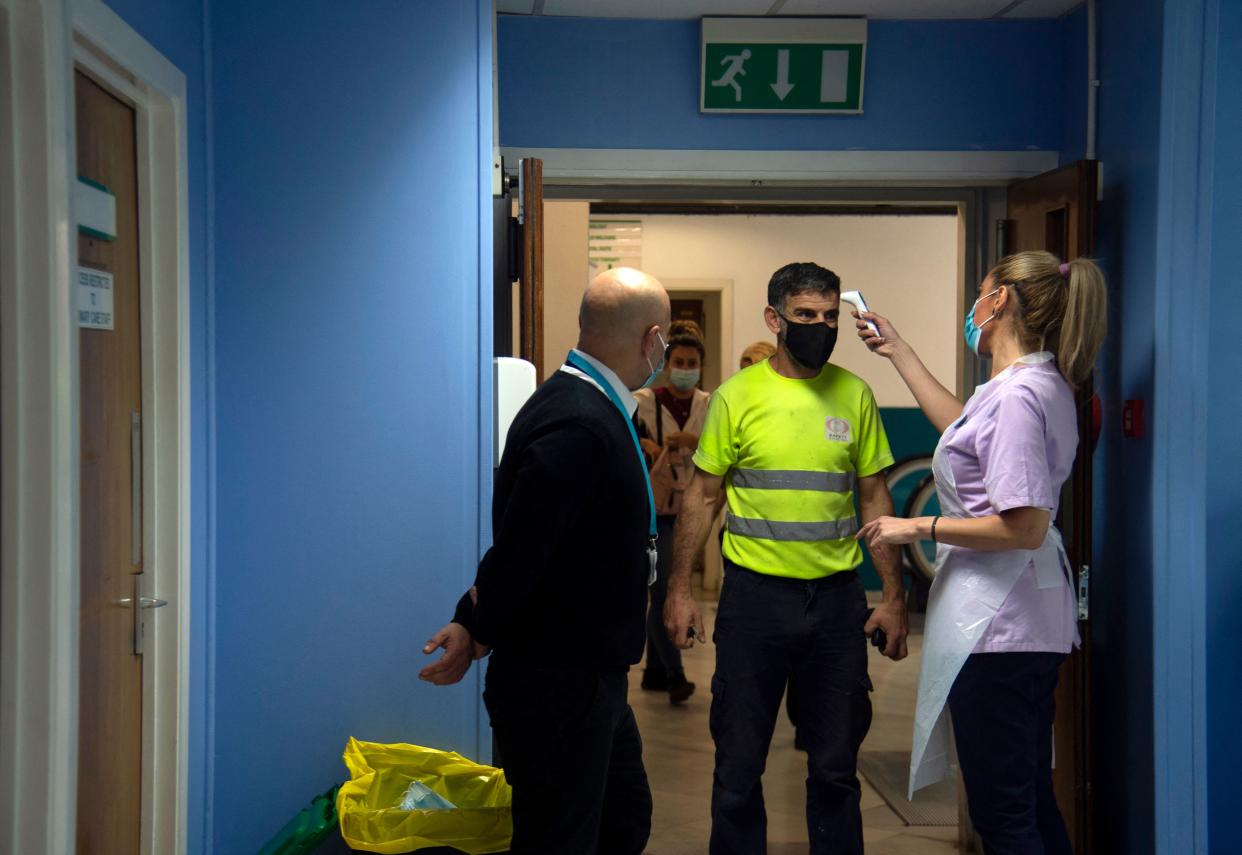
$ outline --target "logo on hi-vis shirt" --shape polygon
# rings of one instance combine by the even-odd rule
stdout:
[[[851,425],[847,420],[839,418],[831,417],[826,420],[826,438],[831,441],[842,442],[850,442]]]

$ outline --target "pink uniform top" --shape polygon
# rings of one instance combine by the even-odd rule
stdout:
[[[1021,507],[1045,508],[1056,516],[1061,488],[1070,474],[1078,442],[1074,394],[1051,360],[1042,364],[1016,364],[979,387],[966,404],[962,416],[947,429],[943,442],[962,503],[971,516],[982,517]],[[1034,563],[1029,563],[975,647],[974,652],[1069,652],[1078,640],[1074,595],[1068,577],[1062,585],[1039,589]]]

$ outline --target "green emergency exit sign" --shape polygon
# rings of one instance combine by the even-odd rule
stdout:
[[[866,19],[703,18],[700,105],[702,112],[765,113],[861,113],[866,40]]]

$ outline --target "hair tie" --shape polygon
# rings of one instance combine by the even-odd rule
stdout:
[[[1059,265],[1059,269],[1060,275],[1064,278],[1068,278],[1070,269],[1070,266],[1068,262],[1064,262]]]

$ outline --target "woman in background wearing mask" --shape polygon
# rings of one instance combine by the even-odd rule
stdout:
[[[645,436],[640,442],[653,464],[658,464],[662,454],[667,453],[667,462],[677,485],[657,509],[658,555],[657,581],[652,585],[648,624],[646,664],[641,685],[645,690],[668,691],[671,704],[682,703],[692,695],[696,686],[685,678],[680,651],[668,638],[663,625],[663,612],[672,560],[673,530],[680,506],[681,492],[693,473],[692,459],[706,415],[709,395],[699,387],[706,352],[697,325],[676,321],[671,325],[667,353],[669,384],[655,389],[642,389],[634,394],[638,402],[637,416]]]
[[[965,324],[965,340],[977,354],[991,358],[991,376],[964,405],[934,378],[888,320],[868,312],[858,323],[859,336],[873,352],[890,359],[929,419],[942,434],[932,464],[943,516],[912,519],[880,518],[863,527],[858,536],[871,544],[903,544],[926,538],[937,542],[937,575],[930,592],[915,720],[910,792],[943,778],[949,759],[945,706],[949,709],[972,820],[988,855],[1069,855],[1073,851],[1053,793],[1051,773],[1054,696],[1059,665],[1079,641],[1071,573],[1059,533],[1053,525],[1061,489],[1070,474],[1079,439],[1073,387],[1089,378],[1106,332],[1106,291],[1103,275],[1090,259],[1062,263],[1048,252],[1023,252],[1002,259],[984,280]],[[877,324],[878,335],[866,328],[865,319]]]

